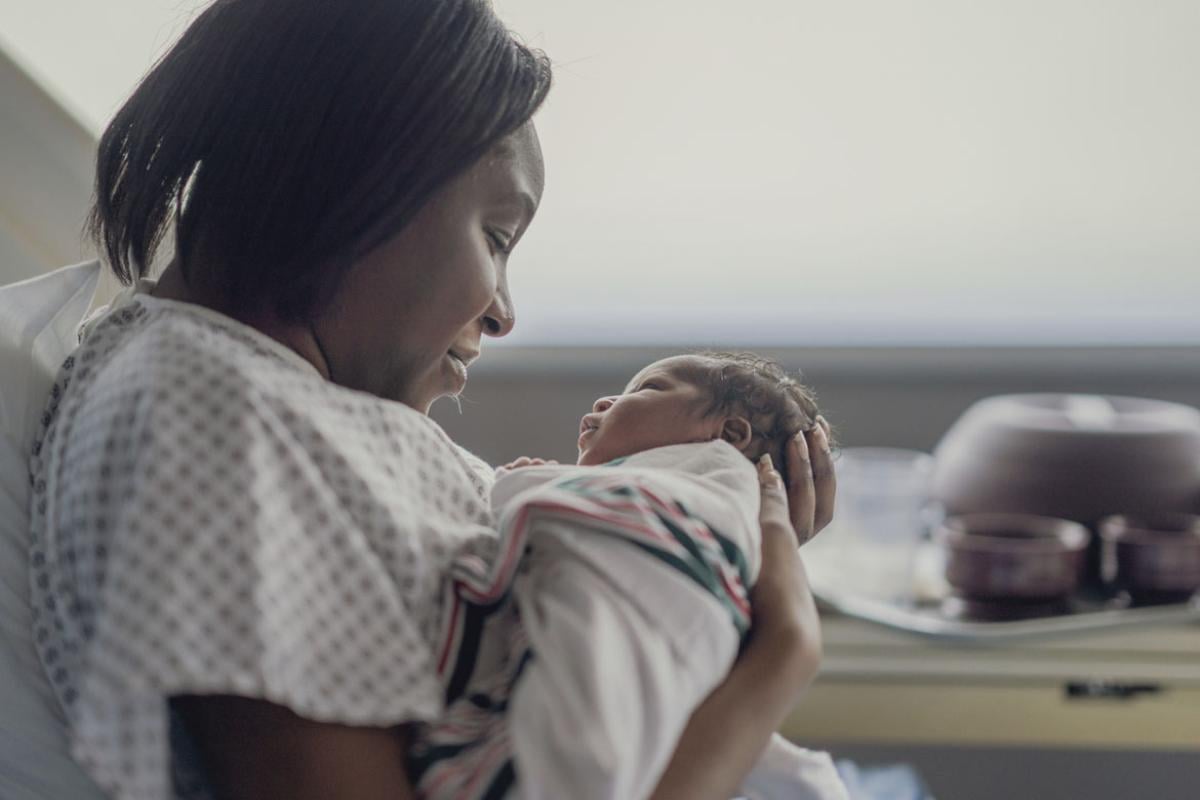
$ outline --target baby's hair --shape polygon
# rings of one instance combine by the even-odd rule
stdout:
[[[752,440],[745,454],[755,461],[765,453],[769,453],[778,471],[788,481],[786,451],[787,441],[798,432],[811,430],[815,426],[819,411],[813,390],[790,376],[782,366],[773,360],[748,352],[703,351],[695,354],[704,362],[697,369],[697,384],[709,394],[709,404],[704,410],[705,416],[736,413],[744,415],[752,427]]]

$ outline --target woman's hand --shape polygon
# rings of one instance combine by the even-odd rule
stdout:
[[[818,417],[815,424],[809,431],[797,434],[788,444],[786,450],[788,481],[784,511],[789,516],[796,542],[802,546],[825,527],[833,517],[836,492],[836,480],[830,444],[830,426],[823,417]],[[778,509],[773,501],[770,512],[774,514]]]

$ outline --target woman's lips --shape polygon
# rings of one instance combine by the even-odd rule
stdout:
[[[452,370],[462,383],[467,382],[468,374],[467,363],[455,353],[451,352],[446,354],[446,359]]]
[[[452,347],[447,353],[454,357],[468,366],[479,358],[480,350],[467,347]]]

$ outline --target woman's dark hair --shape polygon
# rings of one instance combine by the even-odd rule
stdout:
[[[234,313],[270,304],[289,321],[308,319],[354,261],[402,229],[434,191],[530,119],[550,89],[551,73],[547,57],[516,42],[485,0],[215,0],[151,70],[105,130],[98,149],[95,202],[87,226],[118,277],[126,284],[145,274],[165,234],[172,229],[184,277],[217,294]]]
[[[753,353],[707,351],[698,353],[700,364],[689,378],[705,391],[703,413],[707,416],[727,414],[743,414],[750,423],[753,437],[745,455],[756,461],[764,453],[769,453],[775,466],[786,482],[788,478],[785,448],[789,439],[799,432],[812,430],[820,413],[813,390],[788,374],[778,362]]]

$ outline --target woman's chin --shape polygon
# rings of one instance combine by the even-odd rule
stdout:
[[[428,388],[410,392],[403,397],[397,399],[404,404],[424,414],[428,415],[434,403],[444,398],[454,398],[461,394],[466,384],[465,380],[455,380],[443,370],[429,383],[434,384]]]
[[[439,399],[456,397],[462,393],[467,383],[467,371],[465,365],[447,354],[424,378],[419,389],[410,393],[412,399],[404,401],[406,405],[427,414],[432,405]]]

